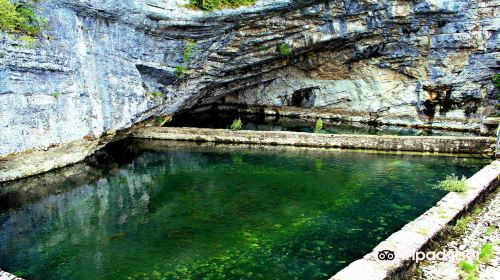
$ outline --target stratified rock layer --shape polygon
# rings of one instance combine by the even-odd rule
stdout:
[[[500,1],[433,0],[421,1],[384,0],[338,1],[287,1],[258,0],[256,6],[224,11],[206,13],[181,7],[187,0],[135,0],[131,1],[65,0],[46,0],[37,2],[37,13],[47,18],[49,26],[33,48],[25,46],[14,36],[0,32],[0,156],[29,149],[42,149],[76,140],[98,138],[104,134],[123,129],[154,116],[170,114],[200,103],[209,103],[224,97],[226,103],[313,107],[331,110],[342,116],[360,116],[359,120],[412,119],[401,124],[427,123],[444,116],[466,123],[462,128],[478,128],[481,117],[488,115],[495,110],[495,92],[489,78],[499,69]],[[291,56],[280,56],[277,45],[287,43],[293,51]],[[187,74],[176,75],[179,66],[187,67]],[[185,51],[191,43],[193,47],[188,57]]]

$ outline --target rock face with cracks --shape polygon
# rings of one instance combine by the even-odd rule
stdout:
[[[500,1],[434,0],[287,1],[283,0],[258,0],[255,6],[212,12],[204,12],[185,8],[186,0],[133,0],[129,1],[67,0],[44,0],[36,2],[35,11],[48,20],[48,28],[37,38],[34,46],[27,46],[15,36],[0,32],[0,156],[31,149],[43,149],[81,139],[96,139],[111,132],[128,128],[137,123],[156,116],[171,114],[197,105],[218,102],[249,105],[292,106],[328,110],[341,117],[357,117],[359,121],[367,120],[417,125],[440,123],[444,128],[473,129],[478,128],[483,118],[496,111],[496,92],[491,82],[492,75],[500,71]],[[284,43],[293,51],[288,55],[280,54],[278,46]]]

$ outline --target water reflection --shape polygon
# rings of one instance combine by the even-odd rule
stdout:
[[[433,205],[444,193],[431,190],[431,186],[448,173],[470,175],[488,162],[481,159],[449,157],[431,157],[412,155],[376,154],[292,148],[256,148],[149,141],[116,143],[83,163],[37,177],[0,185],[0,265],[9,271],[35,279],[113,279],[153,277],[160,275],[166,278],[201,278],[209,274],[214,278],[267,278],[325,278],[368,251],[380,240]]]

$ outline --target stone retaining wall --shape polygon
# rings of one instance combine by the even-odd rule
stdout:
[[[355,261],[332,277],[331,280],[361,280],[404,279],[408,278],[416,264],[413,258],[416,252],[425,250],[430,245],[431,241],[437,239],[443,232],[447,226],[452,224],[461,216],[466,212],[471,209],[489,193],[497,187],[500,182],[500,161],[498,160],[484,168],[467,180],[468,190],[463,193],[452,192],[448,194],[437,203],[437,205],[427,211],[417,219],[407,224],[400,230],[393,234],[374,248],[372,252],[366,255],[361,259]],[[377,255],[384,250],[388,250],[394,252],[394,260],[380,260]]]
[[[311,147],[357,149],[367,149],[393,151],[416,151],[420,152],[470,154],[475,154],[491,156],[493,153],[494,139],[485,137],[456,137],[434,136],[391,136],[361,135],[346,135],[318,134],[297,132],[269,131],[234,131],[222,129],[180,128],[154,127],[145,127],[135,131],[131,136],[138,138],[172,140],[248,144],[273,145],[281,145]]]
[[[437,153],[463,154],[487,156],[493,156],[495,139],[486,137],[453,137],[431,136],[426,137],[400,136],[350,135],[319,134],[295,132],[271,131],[234,131],[222,129],[180,128],[154,127],[142,127],[127,130],[98,139],[91,139],[73,142],[52,147],[46,150],[28,151],[0,158],[0,182],[14,180],[39,174],[79,162],[111,141],[132,137],[138,138],[222,143],[295,146],[300,147],[359,149]]]
[[[89,138],[52,146],[50,148],[42,150],[29,150],[19,153],[11,154],[0,158],[0,182],[9,181],[32,176],[40,174],[80,162],[112,141],[117,141],[128,137],[130,130],[123,130],[123,131],[111,133],[98,139],[94,138]]]

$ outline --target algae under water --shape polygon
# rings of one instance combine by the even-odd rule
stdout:
[[[116,142],[83,163],[32,178],[0,185],[0,268],[30,279],[294,279],[325,279],[370,251],[379,242],[435,204],[445,193],[431,187],[451,173],[469,176],[489,162],[484,159],[418,155],[386,154],[291,148],[253,148],[152,141]]]

